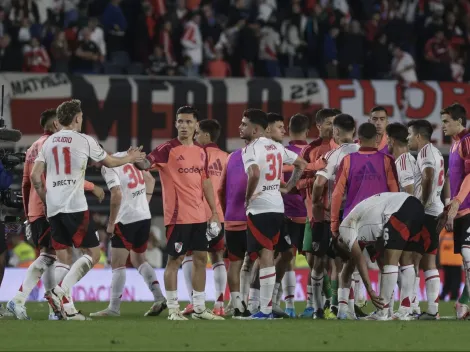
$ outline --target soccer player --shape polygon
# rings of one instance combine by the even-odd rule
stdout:
[[[227,272],[223,258],[225,246],[223,226],[224,220],[224,216],[220,202],[217,194],[222,178],[222,174],[226,167],[228,153],[221,150],[216,144],[221,132],[220,124],[215,120],[207,120],[199,121],[195,135],[195,139],[199,144],[203,146],[207,154],[208,162],[208,174],[214,188],[215,202],[216,200],[218,217],[222,225],[220,233],[214,238],[209,241],[209,252],[213,270],[214,271],[215,295],[216,299],[213,310],[214,314],[221,316],[225,316],[224,305],[224,295],[227,283]],[[186,285],[191,297],[192,289],[191,279],[192,275],[192,256],[188,253],[183,261],[182,266]],[[192,304],[189,304],[182,313],[185,315],[192,314],[193,310]],[[208,220],[211,216],[211,211],[209,206],[206,201],[206,212]]]
[[[420,238],[420,233],[424,220],[424,207],[418,199],[404,192],[391,192],[377,194],[362,201],[344,218],[339,229],[339,237],[332,242],[337,252],[343,259],[352,258],[348,263],[341,274],[341,287],[339,291],[339,308],[338,317],[345,320],[353,314],[348,309],[347,299],[350,290],[351,272],[356,265],[373,303],[379,309],[367,318],[373,320],[389,320],[389,306],[398,276],[398,263],[403,251],[410,251],[410,243]],[[384,265],[379,298],[372,289],[367,266],[359,241],[365,244],[374,244],[379,247],[383,247],[384,255]]]
[[[247,182],[247,176],[244,170],[242,156],[242,149],[239,149],[228,156],[223,172],[218,194],[224,215],[224,226],[227,256],[230,263],[228,268],[227,277],[231,298],[230,303],[233,307],[233,318],[247,317],[251,315],[247,310],[246,303],[248,299],[248,292],[251,279],[250,270],[242,270],[242,266],[247,248],[247,221],[244,204]]]
[[[376,106],[370,110],[369,122],[373,124],[376,128],[377,132],[377,149],[385,154],[389,154],[388,145],[387,141],[386,128],[388,124],[388,117],[387,112],[385,108],[381,106]]]
[[[457,318],[466,320],[470,319],[470,313],[468,305],[470,293],[470,237],[467,231],[470,226],[470,161],[470,134],[466,127],[467,120],[466,111],[462,105],[456,103],[444,108],[441,112],[441,119],[443,127],[443,131],[446,136],[452,137],[453,141],[450,151],[449,158],[449,163],[448,178],[450,185],[450,196],[444,199],[451,198],[450,203],[446,205],[446,210],[443,215],[443,220],[448,231],[453,231],[454,235],[454,252],[462,254],[465,271],[466,284],[461,296],[456,304],[456,308]]]
[[[301,252],[302,250],[307,213],[304,201],[300,194],[295,193],[293,194],[284,194],[283,198],[285,210],[285,215],[283,228],[285,236],[289,237],[292,247],[292,259],[287,265],[286,271],[282,280],[282,291],[284,292],[286,305],[285,313],[292,318],[296,317],[294,301],[296,285],[295,262],[295,258],[297,251]],[[290,138],[289,145],[285,148],[300,155],[303,149],[308,145],[307,138],[310,126],[309,118],[301,114],[295,114],[290,118],[289,125],[289,134]],[[292,173],[291,167],[284,169],[284,179],[287,180],[291,177]]]
[[[374,125],[370,123],[365,123],[359,126],[358,133],[360,144],[359,151],[345,156],[342,161],[336,177],[336,184],[331,199],[331,230],[334,236],[337,237],[340,220],[340,210],[345,196],[344,212],[343,217],[345,218],[354,207],[363,200],[375,194],[386,192],[398,192],[399,188],[398,183],[398,179],[395,164],[391,157],[378,151],[376,147],[377,131]]]
[[[300,178],[307,163],[295,153],[285,149],[282,145],[271,139],[264,137],[264,132],[268,126],[268,120],[266,115],[263,111],[256,109],[249,109],[244,112],[240,129],[240,136],[251,143],[243,150],[243,163],[248,176],[245,204],[248,226],[248,252],[252,255],[257,255],[259,260],[260,292],[260,311],[250,318],[255,319],[272,319],[272,300],[276,276],[276,272],[274,264],[274,248],[278,241],[283,220],[284,208],[282,197],[280,191],[283,164],[294,164],[295,168],[283,191],[286,193],[292,189]]]
[[[323,218],[323,232],[317,231],[313,231],[312,236],[314,254],[315,258],[311,276],[314,284],[312,288],[314,300],[315,318],[320,319],[324,318],[324,314],[322,298],[322,290],[327,251],[329,247],[331,239],[331,235],[328,206],[331,202],[331,198],[334,188],[334,183],[336,178],[336,174],[343,158],[347,155],[358,151],[360,146],[352,142],[355,131],[355,122],[352,116],[345,114],[339,114],[334,118],[333,125],[333,136],[339,147],[325,154],[326,166],[325,168],[317,172],[313,189],[313,198],[314,216],[317,220]],[[333,299],[332,306],[337,306],[338,302]],[[333,289],[337,291],[337,283],[335,283]],[[342,268],[336,268],[338,272]],[[324,198],[325,190],[327,196]]]
[[[387,125],[386,129],[388,150],[395,160],[400,189],[401,192],[406,192],[413,195],[415,191],[415,185],[421,185],[421,172],[420,172],[415,159],[409,152],[407,139],[408,137],[408,131],[407,127],[399,123],[394,123]]]
[[[25,303],[31,292],[37,284],[41,276],[47,293],[58,284],[69,270],[71,262],[65,263],[56,263],[56,254],[52,246],[50,230],[50,225],[46,217],[44,210],[44,205],[38,195],[34,187],[31,187],[31,173],[34,162],[45,141],[53,134],[62,128],[57,120],[56,109],[48,109],[41,114],[40,121],[40,125],[44,130],[44,134],[27,150],[25,163],[23,172],[22,189],[24,211],[27,218],[27,231],[31,233],[32,240],[36,247],[40,252],[39,256],[29,267],[27,271],[26,276],[18,292],[7,304],[7,308],[17,319],[24,320],[29,320],[26,310]],[[85,320],[84,316],[76,310],[71,297],[66,297],[68,303],[64,306],[68,320]],[[101,202],[104,197],[104,191],[99,187],[90,182],[84,181],[84,187],[85,191],[91,191]],[[53,320],[58,319],[51,309],[48,319]]]
[[[420,172],[421,183],[415,192],[416,197],[421,200],[425,210],[425,214],[423,231],[427,231],[429,235],[430,241],[429,245],[421,260],[421,266],[424,271],[427,301],[427,311],[418,317],[419,319],[428,320],[435,320],[439,318],[438,307],[440,284],[439,272],[436,266],[436,257],[439,244],[439,234],[437,231],[437,217],[442,213],[444,206],[441,200],[441,194],[444,184],[445,179],[444,172],[444,160],[441,153],[431,142],[431,138],[433,131],[432,125],[426,120],[416,120],[408,122],[408,141],[410,149],[418,152],[417,164]]]
[[[71,100],[63,103],[57,108],[57,117],[60,124],[63,128],[45,141],[36,159],[31,175],[33,185],[40,199],[47,208],[47,215],[51,228],[51,240],[59,261],[63,263],[69,262],[70,250],[72,246],[82,249],[83,254],[72,266],[61,282],[45,295],[54,312],[59,319],[66,319],[62,298],[70,295],[70,289],[99,261],[100,255],[99,241],[96,235],[88,230],[89,216],[88,207],[83,190],[85,169],[89,158],[95,161],[102,161],[107,167],[114,167],[140,160],[146,155],[139,150],[131,147],[127,156],[120,158],[109,156],[94,139],[84,134],[80,133],[83,120],[80,100]],[[42,176],[47,167],[46,185],[47,193],[42,181]]]
[[[212,184],[208,174],[208,161],[207,154],[203,147],[193,142],[198,119],[198,111],[190,106],[184,106],[177,109],[175,126],[178,132],[178,137],[159,146],[150,153],[144,161],[136,163],[137,167],[142,170],[157,168],[160,174],[164,205],[164,220],[166,228],[167,250],[169,256],[164,275],[165,286],[169,311],[168,320],[189,320],[180,312],[177,291],[177,274],[185,255],[188,251],[192,251],[193,263],[192,283],[193,289],[192,296],[194,307],[193,319],[216,320],[223,320],[223,318],[214,314],[210,309],[206,309],[205,302],[205,289],[208,242],[206,235],[207,223],[215,222],[220,226],[216,202]],[[208,222],[204,200],[209,204],[212,214]]]
[[[415,195],[421,187],[421,173],[413,156],[409,153],[408,144],[408,128],[400,123],[391,123],[386,128],[388,144],[388,149],[390,153],[394,158],[398,176],[400,191]],[[400,259],[400,268],[398,281],[400,290],[400,306],[397,312],[393,313],[393,303],[391,303],[390,308],[391,313],[394,319],[407,320],[413,312],[413,303],[419,307],[417,300],[417,292],[419,288],[419,258],[415,258],[411,257],[412,252],[406,250]]]
[[[120,316],[121,299],[126,280],[126,263],[129,256],[132,264],[139,272],[154,297],[154,302],[150,310],[143,316],[158,316],[166,307],[166,300],[163,295],[154,270],[146,260],[145,255],[147,248],[151,224],[151,215],[149,205],[155,184],[155,180],[150,172],[138,170],[133,164],[128,163],[122,166],[114,168],[101,167],[101,173],[111,194],[110,205],[110,211],[107,228],[107,233],[111,234],[111,264],[112,270],[111,297],[108,308],[95,313],[90,313],[90,317]],[[116,157],[125,157],[128,152],[119,152],[112,155]]]
[[[323,232],[321,228],[321,223],[316,224],[313,218],[312,197],[312,187],[315,180],[314,176],[316,171],[326,167],[321,157],[329,151],[336,148],[338,146],[332,137],[332,125],[334,117],[342,112],[336,109],[330,109],[326,108],[320,110],[316,113],[315,120],[316,126],[319,132],[319,137],[313,141],[306,147],[302,151],[301,155],[309,164],[307,167],[302,179],[298,183],[297,187],[301,194],[304,198],[307,211],[307,217],[302,248],[302,250],[306,255],[307,261],[311,270],[313,269],[312,231],[318,231]],[[304,318],[312,318],[314,313],[313,304],[313,299],[312,290],[313,280],[311,279],[307,285],[307,305],[304,311],[299,317]]]

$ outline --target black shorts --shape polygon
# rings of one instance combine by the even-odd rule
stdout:
[[[112,248],[124,248],[128,250],[128,251],[132,250],[136,253],[143,253],[147,250],[147,246],[148,242],[151,224],[151,220],[148,219],[143,220],[127,224],[119,223],[115,225],[114,235],[111,239],[111,244]]]
[[[281,227],[284,219],[284,214],[271,212],[269,213],[263,213],[254,215],[252,214],[248,214],[247,221],[248,232],[247,239],[247,251],[251,254],[256,254],[263,249],[275,250],[274,249],[279,240]]]
[[[286,217],[281,228],[281,232],[280,237],[278,243],[276,247],[276,252],[282,253],[287,251],[292,248],[302,250],[304,235],[305,227],[305,223],[297,223]]]
[[[221,224],[221,230],[218,236],[215,238],[209,241],[208,251],[213,253],[223,251],[225,250],[225,245],[224,230],[224,226],[225,225]]]
[[[423,241],[421,239],[421,233],[424,222],[424,208],[421,202],[415,197],[408,197],[398,211],[393,214],[385,225],[383,237],[384,243],[384,249],[388,249],[410,251],[421,253],[424,253]]]
[[[461,253],[461,249],[463,245],[470,246],[470,214],[468,214],[454,220],[453,228],[454,240],[454,253],[457,254]]]
[[[32,238],[34,245],[38,248],[45,248],[50,249],[52,248],[51,233],[51,227],[46,217],[41,217],[30,223],[31,230],[32,234]]]
[[[439,235],[437,232],[437,227],[438,221],[436,216],[425,214],[422,232],[421,233],[421,239],[423,243],[424,253],[436,255],[438,250],[439,244]]]
[[[99,240],[89,215],[89,211],[87,210],[82,212],[68,213],[59,213],[49,218],[49,222],[51,227],[52,247],[56,250],[66,249],[70,247],[81,248],[93,248],[99,246]]]
[[[0,223],[0,255],[7,251],[8,247],[7,248],[6,234],[5,229],[5,225],[4,223]]]
[[[332,237],[331,234],[331,223],[326,221],[322,222],[315,222],[314,227],[312,230],[312,252],[315,256],[322,257],[327,253],[330,243]]]
[[[208,251],[208,241],[206,236],[207,222],[192,224],[184,224],[166,225],[166,233],[167,243],[166,250],[167,254],[173,257],[178,257],[184,255],[189,251]]]
[[[229,259],[229,261],[240,261],[244,260],[245,254],[247,251],[247,230],[234,231],[230,230],[225,230],[226,252],[225,257]]]

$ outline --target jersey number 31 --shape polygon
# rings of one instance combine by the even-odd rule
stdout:
[[[267,181],[272,181],[276,179],[281,179],[282,175],[282,166],[283,162],[282,157],[280,153],[276,153],[278,154],[267,154],[266,157],[266,161],[268,164],[270,173],[267,173],[265,176]]]

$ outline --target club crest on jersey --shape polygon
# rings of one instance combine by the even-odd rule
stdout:
[[[177,242],[173,245],[175,246],[175,251],[178,253],[180,253],[183,247],[183,243],[181,242]]]

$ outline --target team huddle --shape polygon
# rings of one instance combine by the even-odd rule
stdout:
[[[7,308],[17,319],[28,319],[25,303],[31,291],[42,277],[50,309],[49,320],[88,320],[86,316],[76,309],[70,290],[100,259],[99,239],[90,218],[84,191],[89,191],[103,201],[104,191],[83,178],[89,165],[99,167],[111,195],[107,232],[111,235],[112,284],[109,306],[89,316],[119,316],[122,292],[126,281],[126,264],[128,257],[154,296],[154,303],[144,315],[155,316],[168,309],[168,320],[204,319],[221,321],[227,316],[237,319],[274,319],[287,318],[397,320],[439,320],[440,276],[435,264],[441,228],[454,232],[455,251],[462,254],[467,284],[456,306],[457,319],[469,318],[470,257],[470,134],[466,129],[466,112],[462,105],[454,104],[441,111],[443,133],[453,138],[447,174],[441,153],[431,142],[433,128],[427,120],[413,120],[406,126],[399,123],[389,124],[386,109],[374,107],[367,122],[357,126],[353,117],[336,109],[320,109],[314,119],[320,136],[311,143],[306,142],[311,125],[308,116],[297,114],[289,119],[289,145],[283,146],[285,131],[283,116],[253,108],[244,111],[239,129],[246,147],[229,154],[223,151],[216,144],[222,130],[216,120],[199,120],[198,111],[189,106],[182,106],[176,114],[177,137],[159,146],[147,155],[139,147],[109,155],[96,140],[80,132],[83,119],[79,100],[71,100],[43,113],[40,121],[46,133],[28,149],[23,179],[23,193],[28,234],[40,250],[40,255],[31,265],[18,292],[7,304]],[[149,206],[155,180],[148,170],[158,170],[161,179],[168,259],[164,275],[165,298],[153,269],[145,260],[151,217]],[[298,254],[305,256],[311,271],[305,310],[297,315],[294,304],[296,283],[295,258]],[[205,288],[208,253],[212,264],[216,300],[212,309],[206,307]],[[177,276],[181,266],[191,301],[182,311],[178,300]],[[417,296],[420,270],[424,272],[427,302],[426,311],[421,312]],[[372,267],[380,268],[380,288],[374,292],[367,270]],[[366,303],[363,286],[376,310],[369,316],[360,310]],[[72,247],[81,248],[82,256],[72,264]],[[398,282],[399,310],[394,310],[394,291]],[[224,295],[228,283],[231,301],[224,308]],[[230,261],[227,270],[223,259]],[[284,296],[285,309],[280,308]],[[418,153],[416,160],[410,151]]]

